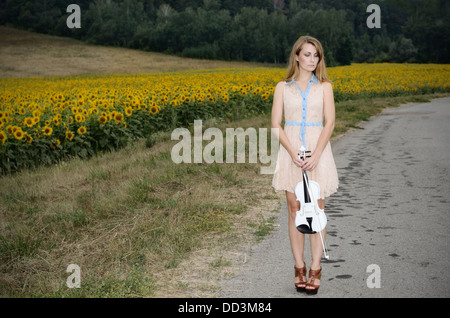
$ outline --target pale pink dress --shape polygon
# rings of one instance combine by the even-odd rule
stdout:
[[[309,180],[317,181],[320,186],[320,198],[324,199],[337,191],[339,181],[336,167],[329,141],[321,155],[318,165],[313,171],[307,173]],[[294,164],[287,150],[280,144],[277,163],[273,177],[272,185],[276,191],[288,191],[293,193],[297,183],[302,181],[302,170]],[[284,114],[285,122],[302,122],[302,104],[303,98],[300,93],[299,86],[294,82],[287,82],[284,87]],[[306,122],[323,122],[324,115],[323,108],[323,87],[314,76],[306,99],[307,110],[306,113]],[[305,126],[306,134],[305,140],[306,146],[306,150],[314,151],[320,135],[324,126]],[[300,149],[303,143],[300,137],[301,126],[287,125],[284,128],[285,133],[292,146],[296,149]]]

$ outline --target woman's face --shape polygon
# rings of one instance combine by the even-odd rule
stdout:
[[[300,70],[310,71],[313,72],[316,68],[319,61],[319,58],[318,53],[314,45],[313,45],[309,43],[305,43],[302,47],[300,51],[296,56],[296,59],[299,63]]]

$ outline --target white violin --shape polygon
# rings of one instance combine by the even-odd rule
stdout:
[[[323,248],[325,259],[330,259],[323,239],[322,230],[326,227],[327,219],[324,210],[319,208],[317,200],[320,196],[320,187],[318,183],[314,181],[309,181],[307,175],[306,171],[303,170],[303,180],[296,185],[295,190],[295,194],[297,198],[297,201],[300,201],[300,210],[296,212],[295,225],[300,232],[306,234],[314,234],[319,232]],[[302,154],[299,159],[305,160],[306,156],[306,152],[303,145],[300,149]]]

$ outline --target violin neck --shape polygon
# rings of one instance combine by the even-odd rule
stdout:
[[[304,202],[307,203],[311,203],[311,199],[310,195],[308,191],[309,185],[308,177],[307,176],[306,171],[303,170],[303,179],[304,187],[303,185],[304,195]],[[302,147],[300,150],[300,151],[302,154],[301,158],[304,160],[311,157],[311,151],[305,151],[305,150],[302,145]],[[308,184],[308,187],[305,185]]]

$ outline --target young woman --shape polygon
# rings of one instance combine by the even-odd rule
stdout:
[[[299,292],[305,290],[309,293],[316,293],[320,287],[321,269],[321,258],[323,250],[319,233],[310,235],[312,261],[307,279],[307,268],[303,258],[305,236],[295,226],[296,211],[300,210],[300,202],[296,200],[296,196],[294,192],[295,186],[302,181],[302,170],[306,170],[309,179],[317,182],[320,187],[320,199],[316,198],[321,209],[325,207],[325,198],[337,191],[339,180],[329,140],[334,128],[335,118],[335,107],[332,86],[327,76],[322,45],[317,39],[307,36],[302,36],[295,43],[291,52],[286,79],[276,85],[273,102],[272,115],[272,127],[277,128],[279,141],[281,145],[272,185],[276,191],[285,191],[289,214],[289,234],[293,256],[295,261],[295,286]],[[311,156],[303,161],[299,157],[299,150],[302,145],[311,152]],[[326,228],[321,232],[325,240]],[[285,125],[281,127],[284,113]]]

